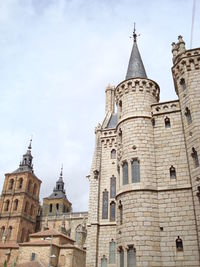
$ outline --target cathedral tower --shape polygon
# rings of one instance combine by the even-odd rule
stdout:
[[[33,169],[32,160],[33,158],[31,154],[31,141],[27,151],[23,156],[22,162],[20,164],[18,169],[11,173],[5,174],[5,178],[0,202],[0,242],[9,244],[10,243],[18,243],[26,241],[29,239],[29,234],[34,233],[36,225],[36,217],[38,212],[39,204],[39,196],[41,181],[34,173]]]

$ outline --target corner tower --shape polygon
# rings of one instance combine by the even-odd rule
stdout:
[[[39,204],[39,196],[41,181],[34,173],[33,169],[31,149],[31,140],[26,153],[23,155],[23,159],[20,163],[19,168],[13,172],[5,174],[5,178],[0,202],[0,242],[9,244],[12,243],[18,243],[26,241],[29,239],[29,234],[34,233],[36,226],[36,217],[38,212]]]
[[[117,86],[115,90],[116,102],[118,111],[117,136],[117,155],[118,177],[118,182],[116,198],[117,202],[117,243],[119,254],[119,262],[125,260],[125,267],[129,259],[132,265],[127,266],[135,266],[137,257],[137,266],[153,266],[158,266],[160,254],[159,233],[159,217],[157,193],[157,185],[154,146],[154,139],[152,121],[151,105],[158,102],[160,90],[156,82],[147,78],[147,75],[137,45],[137,36],[134,28],[133,37],[134,41],[127,72],[126,79]],[[145,256],[143,252],[145,250],[149,252]]]

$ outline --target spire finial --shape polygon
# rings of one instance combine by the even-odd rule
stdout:
[[[30,142],[28,148],[30,151],[32,148],[32,138],[31,136]]]
[[[60,177],[62,177],[63,173],[63,165],[62,163],[61,168]]]
[[[136,27],[136,23],[134,21],[134,28],[133,35],[134,43],[138,42],[137,41]]]

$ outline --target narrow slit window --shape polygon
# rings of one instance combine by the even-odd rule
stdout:
[[[120,253],[119,251],[120,257],[120,267],[124,267],[124,252],[123,248],[120,248]]]
[[[116,194],[116,177],[114,176],[112,176],[110,180],[110,198],[115,198]]]
[[[111,151],[111,159],[116,159],[116,151],[117,150],[113,149]]]
[[[104,254],[103,257],[101,260],[101,267],[107,267],[107,259]]]
[[[133,159],[131,163],[132,177],[132,183],[135,183],[140,182],[140,163],[138,159]]]
[[[115,217],[116,205],[114,201],[112,201],[110,205],[110,221],[115,221]]]
[[[126,162],[124,162],[122,167],[123,171],[123,185],[129,184],[128,183],[128,163]]]
[[[123,223],[123,206],[121,201],[120,199],[118,207],[119,209],[119,222],[121,226]]]
[[[194,165],[195,168],[199,167],[199,163],[198,154],[194,147],[193,146],[191,155],[193,159]]]
[[[49,206],[49,211],[51,214],[53,207],[53,205],[51,203]]]
[[[188,125],[190,125],[192,122],[192,118],[190,110],[188,107],[186,107],[185,112],[185,117],[186,115]]]
[[[165,128],[170,128],[171,126],[170,120],[167,116],[165,119]]]
[[[18,207],[18,204],[19,202],[17,198],[14,202],[14,206],[13,210],[16,211],[17,211]]]
[[[172,165],[169,170],[170,174],[170,178],[172,179],[176,179],[176,170],[174,166]]]
[[[186,85],[185,80],[186,79],[182,78],[181,77],[180,84],[183,90],[186,90]]]

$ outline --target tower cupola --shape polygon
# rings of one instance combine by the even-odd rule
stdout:
[[[63,176],[63,168],[62,166],[59,178],[56,183],[56,185],[54,189],[53,188],[53,193],[48,197],[53,198],[66,198],[66,195],[64,187]]]

